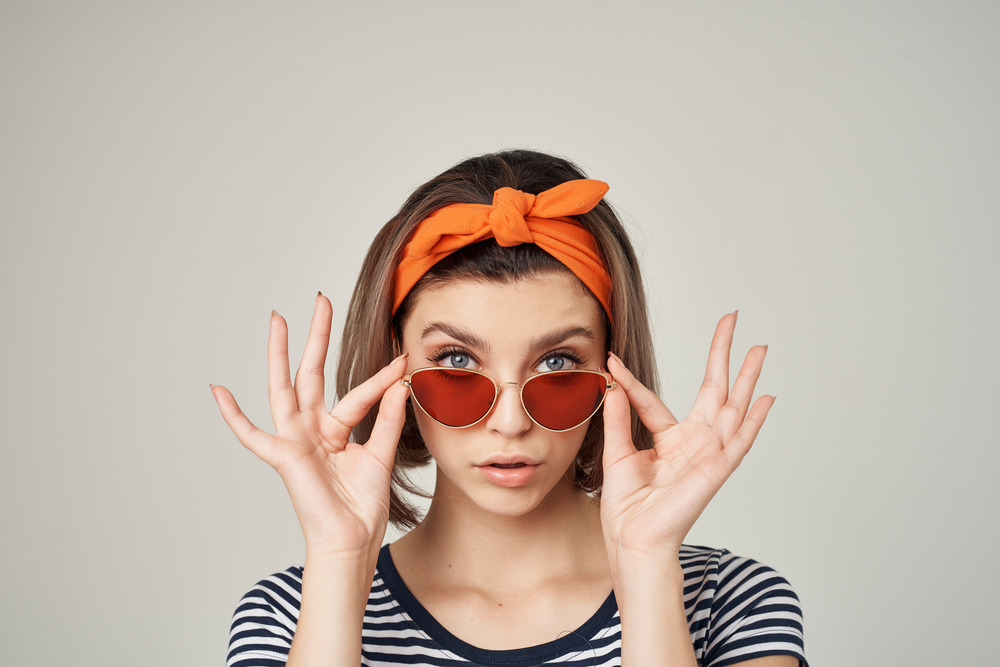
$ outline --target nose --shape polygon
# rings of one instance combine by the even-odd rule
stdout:
[[[498,383],[498,395],[493,409],[487,419],[487,427],[505,437],[511,438],[519,436],[529,429],[533,423],[526,413],[520,399],[519,384],[511,382]]]

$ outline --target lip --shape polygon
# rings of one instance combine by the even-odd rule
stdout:
[[[495,454],[482,461],[475,466],[486,480],[495,485],[508,488],[514,488],[527,485],[535,476],[541,463],[537,460],[522,454]]]
[[[521,465],[517,467],[507,468],[494,467],[490,465],[486,465],[477,467],[482,476],[489,482],[497,486],[509,488],[514,488],[524,486],[530,483],[537,473],[539,465]]]
[[[497,465],[507,465],[524,464],[530,466],[535,466],[540,465],[540,461],[525,454],[519,453],[496,453],[475,464],[477,467]]]

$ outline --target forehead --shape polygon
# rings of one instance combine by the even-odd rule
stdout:
[[[600,305],[576,277],[566,272],[553,272],[538,277],[518,279],[512,282],[498,283],[473,280],[454,280],[422,290],[416,298],[402,330],[404,342],[418,343],[430,325],[447,324],[475,332],[479,337],[490,340],[494,339],[527,340],[554,331],[578,328],[591,330],[598,345],[605,346],[605,324]]]

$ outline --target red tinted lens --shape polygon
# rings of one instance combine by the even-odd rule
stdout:
[[[537,423],[549,429],[558,431],[571,429],[581,424],[591,417],[600,405],[607,388],[607,380],[603,375],[596,373],[567,371],[543,373],[532,377],[523,385],[522,398],[526,410]]]
[[[495,384],[485,376],[467,370],[447,368],[436,368],[417,371],[412,374],[410,381],[412,395],[426,413],[441,423],[453,427],[461,427],[468,426],[478,421],[486,415],[492,406],[496,392]]]

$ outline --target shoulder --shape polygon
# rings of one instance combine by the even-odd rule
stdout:
[[[756,560],[736,555],[725,549],[716,549],[698,546],[683,545],[680,552],[680,562],[684,575],[686,591],[691,585],[710,594],[717,603],[738,604],[741,599],[764,594],[784,595],[798,606],[798,599],[790,583],[773,568]]]
[[[298,618],[301,600],[303,567],[295,566],[260,580],[242,597],[234,613],[230,633],[227,665],[234,667],[240,665],[285,665]]]
[[[685,604],[691,632],[700,664],[717,666],[728,665],[767,655],[794,655],[805,665],[802,613],[798,597],[788,580],[772,568],[753,559],[735,555],[724,549],[685,545],[680,552],[680,562],[684,575]]]

